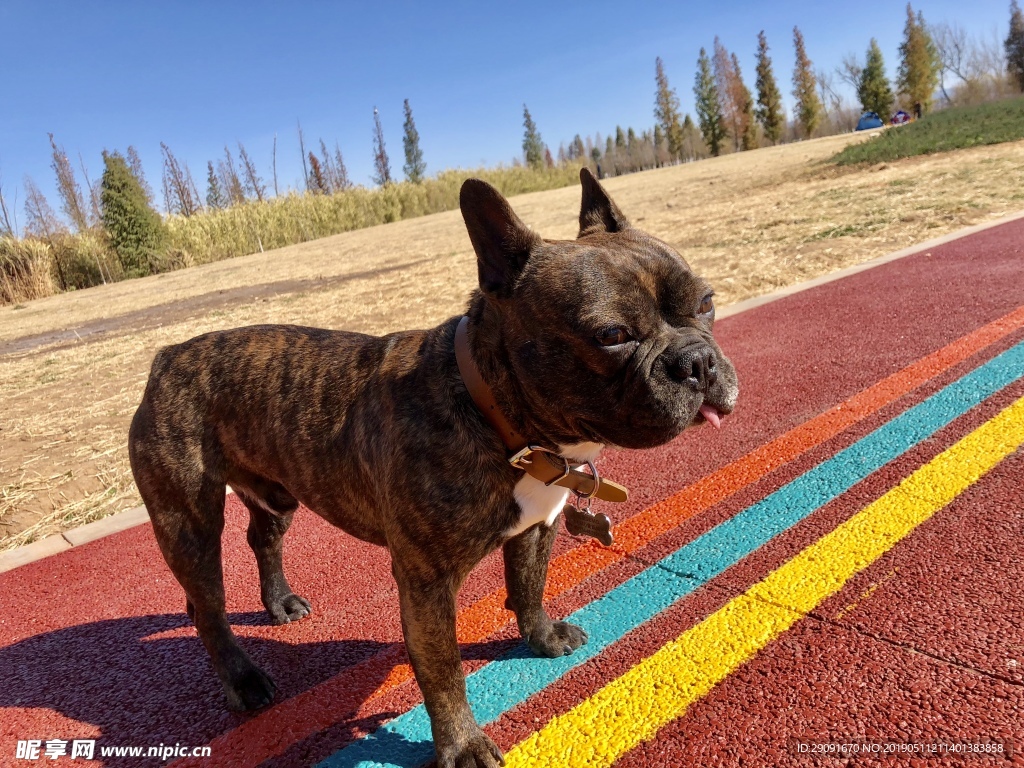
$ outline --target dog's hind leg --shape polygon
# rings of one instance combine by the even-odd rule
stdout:
[[[285,576],[283,569],[283,538],[292,521],[298,502],[280,484],[259,478],[247,478],[246,486],[234,485],[236,492],[249,511],[250,521],[247,532],[247,540],[255,555],[259,572],[262,601],[274,624],[283,624],[300,619],[310,614],[312,609],[308,600],[294,593]]]
[[[229,707],[236,710],[256,709],[270,703],[275,693],[274,683],[249,657],[238,644],[227,620],[222,565],[221,540],[224,524],[225,484],[216,465],[215,453],[188,438],[188,433],[171,425],[172,440],[160,434],[149,405],[144,401],[133,421],[129,439],[129,452],[133,473],[152,522],[155,537],[165,560],[186,594],[186,607],[225,691]]]
[[[229,708],[236,710],[255,709],[269,704],[274,697],[275,686],[271,679],[255,664],[238,644],[228,622],[225,606],[221,548],[221,536],[224,525],[224,484],[205,479],[197,495],[191,498],[166,490],[155,498],[146,499],[158,543],[171,571],[185,590],[190,614],[225,691]]]
[[[552,527],[541,522],[505,542],[503,546],[504,565],[507,594],[506,607],[514,612],[521,635],[536,654],[549,657],[568,655],[587,642],[587,634],[577,626],[561,621],[552,621],[542,606],[549,559],[559,523],[557,519]]]

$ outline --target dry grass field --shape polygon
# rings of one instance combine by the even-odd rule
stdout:
[[[126,449],[128,423],[140,398],[153,354],[158,348],[210,330],[262,322],[296,323],[377,333],[432,325],[462,310],[475,278],[475,264],[459,212],[454,211],[352,232],[304,244],[39,300],[0,311],[0,550],[140,504],[129,470]],[[633,223],[670,243],[715,286],[720,307],[1024,208],[1024,142],[995,145],[865,167],[836,168],[826,160],[858,136],[839,136],[755,151],[608,180],[606,186]],[[524,220],[548,238],[573,238],[579,201],[578,187],[518,196],[512,203]]]

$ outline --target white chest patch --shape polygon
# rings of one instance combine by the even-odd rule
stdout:
[[[566,503],[569,493],[567,489],[557,486],[548,486],[525,473],[514,488],[514,497],[521,511],[517,524],[506,532],[506,537],[511,538],[542,522],[550,528]],[[592,443],[582,443],[569,446],[559,446],[562,455],[578,462],[595,459],[604,445]]]
[[[520,509],[520,517],[516,525],[505,533],[507,537],[511,538],[523,532],[534,525],[541,522],[550,527],[554,524],[556,516],[560,513],[568,497],[569,490],[556,486],[548,486],[529,475],[524,475],[517,483],[514,489],[514,496]]]

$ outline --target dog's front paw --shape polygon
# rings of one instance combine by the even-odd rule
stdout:
[[[237,711],[247,711],[261,708],[268,705],[272,702],[276,692],[276,685],[269,676],[251,662],[244,670],[233,676],[231,682],[225,684],[225,692],[227,696],[229,710]]]
[[[312,613],[311,605],[308,600],[293,593],[289,592],[265,601],[265,606],[271,618],[273,624],[278,625],[289,623],[304,617]]]
[[[491,739],[474,723],[470,733],[464,738],[455,738],[450,744],[436,744],[437,760],[438,768],[495,768],[505,765],[505,760],[501,752]]]
[[[552,658],[569,655],[587,642],[588,636],[580,627],[561,621],[553,621],[549,620],[536,628],[527,639],[528,645],[538,655]]]

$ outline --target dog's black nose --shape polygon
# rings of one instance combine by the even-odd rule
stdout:
[[[706,392],[717,381],[717,359],[714,351],[710,346],[702,344],[684,348],[668,364],[668,370],[671,376],[677,380],[688,384],[701,392]]]

